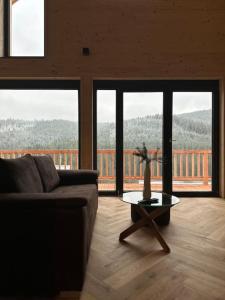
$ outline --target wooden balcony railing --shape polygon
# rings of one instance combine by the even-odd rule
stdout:
[[[206,185],[211,179],[211,150],[173,150],[173,181],[203,181]],[[140,159],[133,155],[134,150],[126,149],[124,152],[123,171],[125,180],[143,180],[143,164],[139,163]],[[100,179],[115,179],[115,150],[110,150],[100,149],[97,151],[98,161],[98,168],[100,172]],[[151,164],[151,178],[154,180],[162,180],[162,163],[154,161]],[[157,150],[148,150],[149,154],[153,155]],[[157,155],[161,156],[160,151]]]
[[[211,150],[173,150],[173,179],[176,181],[202,181],[207,185],[211,179]],[[47,149],[43,150],[25,149],[27,150],[0,150],[0,157],[5,158],[16,158],[29,153],[33,155],[43,155],[48,154],[52,156],[57,169],[78,169],[78,149],[58,150]],[[115,150],[111,149],[98,149],[97,152],[98,167],[100,174],[99,179],[104,180],[115,179],[116,159]],[[126,149],[124,152],[124,163],[123,161],[124,176],[125,180],[143,180],[143,165],[139,163],[139,158],[133,155],[134,150]],[[162,164],[155,161],[151,165],[151,178],[154,180],[161,180],[162,174]],[[150,150],[148,154],[154,154],[156,150]],[[162,156],[159,152],[158,156]]]
[[[57,150],[47,149],[43,150],[39,149],[38,150],[34,149],[25,149],[23,150],[0,150],[0,157],[3,158],[15,158],[20,157],[28,153],[32,155],[50,155],[53,159],[55,165],[57,169],[68,169],[72,170],[80,168],[79,167],[79,153],[77,149],[69,149]]]

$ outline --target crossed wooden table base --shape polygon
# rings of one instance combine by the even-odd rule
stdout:
[[[155,208],[155,210],[151,212],[147,212],[145,208],[141,207],[142,206],[135,205],[135,210],[140,216],[142,218],[122,232],[119,237],[119,241],[122,241],[133,233],[135,232],[142,227],[146,225],[149,225],[152,232],[162,247],[165,252],[168,253],[170,252],[170,249],[166,242],[163,238],[158,229],[158,227],[154,219],[159,216],[166,212],[166,211],[170,209],[170,207],[159,207]]]

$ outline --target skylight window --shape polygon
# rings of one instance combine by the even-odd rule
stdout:
[[[11,39],[10,56],[44,56],[44,0],[13,0],[11,3]]]
[[[10,56],[15,57],[43,57],[45,53],[44,52],[44,8],[45,0],[0,0],[0,56],[4,56],[6,57]]]
[[[4,56],[4,11],[3,6],[4,8],[3,1],[4,0],[0,0],[0,57]]]

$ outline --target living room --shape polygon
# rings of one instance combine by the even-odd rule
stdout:
[[[1,55],[0,64],[0,155],[3,160],[16,159],[29,153],[33,156],[50,155],[61,180],[70,171],[84,170],[82,176],[92,177],[91,185],[96,183],[92,170],[98,170],[98,207],[91,241],[88,261],[81,291],[70,288],[61,291],[53,299],[225,299],[224,247],[225,173],[224,150],[225,12],[225,2],[220,0],[197,1],[108,1],[94,0],[90,1],[54,0],[0,0],[0,49]],[[140,157],[133,155],[137,147],[142,148],[145,142],[150,160],[151,189],[159,198],[162,192],[179,199],[177,205],[170,204],[170,209],[155,231],[140,223],[142,227],[124,240],[119,235],[133,224],[137,224],[131,202],[121,201],[127,192],[142,192],[145,186],[144,174],[146,162],[140,163]],[[2,204],[7,197],[1,194]],[[163,251],[168,245],[170,253]],[[1,180],[1,187],[5,179],[4,175]]]

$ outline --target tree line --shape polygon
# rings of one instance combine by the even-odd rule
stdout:
[[[0,149],[78,149],[78,122],[74,122],[65,120],[38,120],[30,121],[15,119],[8,119],[4,120],[0,120]],[[173,137],[176,141],[173,145],[174,148],[181,149],[207,149],[211,148],[211,110],[204,110],[202,111],[196,111],[192,113],[181,114],[173,116]],[[159,114],[153,115],[126,120],[124,122],[124,147],[127,149],[133,149],[145,142],[148,148],[162,148],[162,133],[163,117]],[[97,144],[99,149],[115,149],[115,123],[106,122],[97,124],[98,131],[97,138]]]

